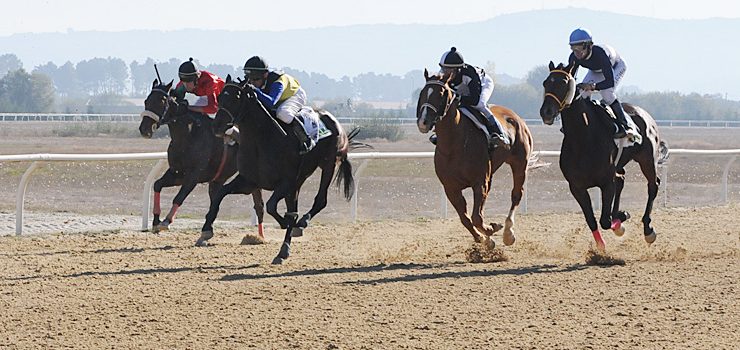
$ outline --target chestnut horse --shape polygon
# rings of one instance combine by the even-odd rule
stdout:
[[[198,183],[209,183],[208,193],[211,200],[228,178],[237,173],[237,153],[238,145],[230,146],[225,145],[222,139],[214,135],[213,122],[205,117],[196,121],[189,113],[177,114],[177,103],[171,95],[172,83],[165,85],[155,80],[144,104],[145,109],[141,114],[142,118],[139,128],[140,134],[146,138],[151,138],[154,131],[162,125],[167,125],[171,139],[167,151],[169,167],[163,176],[154,183],[152,232],[165,231],[174,220],[177,211],[187,197],[194,189]],[[164,220],[160,222],[160,193],[163,187],[181,186],[173,200],[172,207]],[[263,237],[263,222],[264,206],[261,191],[257,189],[252,192],[254,207],[258,220],[259,235]]]
[[[644,225],[644,238],[649,244],[656,240],[656,232],[650,225],[653,202],[657,195],[660,180],[657,175],[657,165],[668,157],[668,146],[661,140],[653,117],[640,107],[624,103],[623,108],[631,117],[640,130],[642,143],[623,148],[621,155],[613,139],[614,125],[606,111],[589,99],[576,97],[576,83],[573,74],[573,65],[564,66],[560,64],[556,67],[551,61],[549,67],[550,73],[543,83],[545,95],[540,111],[541,118],[545,124],[552,125],[557,115],[561,114],[564,135],[560,158],[560,168],[569,185],[570,191],[580,206],[599,249],[604,250],[605,246],[598,228],[587,188],[600,187],[602,203],[602,212],[599,221],[603,229],[611,229],[620,237],[625,231],[621,223],[629,218],[629,213],[619,210],[621,193],[624,185],[624,166],[633,159],[637,162],[648,182],[648,198],[642,221]]]
[[[471,234],[476,242],[489,241],[490,235],[502,228],[500,224],[485,224],[483,217],[484,205],[491,187],[493,175],[504,162],[511,167],[513,178],[513,188],[511,192],[511,206],[504,225],[503,241],[506,246],[516,242],[513,230],[515,212],[521,200],[533,143],[531,134],[523,119],[511,110],[501,106],[490,106],[492,112],[505,128],[511,142],[511,149],[497,148],[489,153],[487,139],[484,133],[468,118],[459,111],[459,102],[449,84],[450,75],[429,75],[425,69],[426,84],[421,90],[417,107],[417,124],[420,132],[427,133],[434,127],[437,134],[437,144],[434,157],[435,171],[444,188],[447,197],[457,212],[462,223]],[[462,191],[467,188],[473,188],[473,198],[472,217],[468,215],[466,202]]]

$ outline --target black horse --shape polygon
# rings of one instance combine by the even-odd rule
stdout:
[[[154,80],[152,90],[145,100],[145,110],[141,114],[142,118],[139,128],[140,134],[146,138],[151,138],[155,130],[161,125],[168,125],[171,140],[167,150],[169,168],[162,177],[154,183],[153,231],[166,230],[173,220],[178,209],[198,183],[209,182],[209,195],[212,201],[216,192],[222,187],[224,182],[237,172],[237,146],[229,146],[214,134],[213,121],[207,118],[197,118],[187,111],[178,111],[178,104],[170,94],[172,83],[164,85]],[[163,187],[173,186],[182,186],[173,200],[173,206],[164,220],[160,222],[160,193]],[[262,235],[262,227],[264,207],[261,191],[256,188],[252,193],[259,224],[259,234]]]
[[[566,66],[559,64],[556,68],[551,61],[549,67],[550,73],[543,83],[545,95],[540,111],[541,118],[545,124],[552,125],[557,115],[561,114],[564,137],[561,149],[560,168],[569,185],[572,194],[579,204],[598,246],[602,251],[605,247],[596,222],[587,188],[597,187],[601,190],[602,210],[599,222],[603,229],[612,229],[619,237],[625,232],[621,223],[629,218],[629,214],[619,209],[621,192],[624,185],[624,166],[632,160],[637,162],[648,182],[648,200],[642,220],[644,227],[644,238],[649,244],[656,240],[656,232],[650,225],[653,202],[657,195],[660,180],[657,175],[657,164],[668,157],[668,147],[660,138],[655,121],[647,112],[638,106],[623,104],[625,111],[630,115],[640,131],[642,143],[619,150],[612,137],[614,133],[614,124],[609,113],[605,109],[588,99],[576,97],[576,86],[572,65]]]
[[[320,140],[310,152],[304,155],[299,155],[297,138],[293,134],[284,132],[286,125],[274,118],[257,98],[256,94],[246,82],[236,83],[227,75],[226,84],[218,98],[220,107],[216,117],[217,129],[222,130],[234,123],[240,129],[239,140],[238,165],[239,175],[232,181],[224,186],[213,199],[203,227],[199,244],[213,237],[213,223],[218,213],[220,203],[226,195],[234,193],[250,193],[256,189],[265,189],[274,191],[267,203],[267,211],[286,231],[284,241],[278,254],[272,262],[276,264],[281,263],[290,255],[291,231],[296,227],[300,232],[327,204],[327,191],[335,172],[336,164],[340,165],[335,179],[338,187],[344,184],[343,191],[345,199],[350,200],[354,191],[354,181],[351,164],[347,156],[349,150],[363,145],[352,140],[357,133],[357,129],[347,134],[339,122],[328,112],[320,112],[320,118],[333,135]],[[317,168],[321,169],[320,185],[311,209],[298,220],[298,198],[301,187],[305,181]],[[278,201],[285,199],[287,212],[285,216],[280,215],[277,210]]]

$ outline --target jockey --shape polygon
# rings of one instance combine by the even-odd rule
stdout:
[[[306,93],[297,80],[291,76],[282,72],[270,71],[267,63],[261,56],[253,56],[246,61],[243,70],[248,83],[253,85],[258,98],[277,118],[289,126],[299,141],[299,154],[304,154],[314,147],[314,141],[308,135],[302,124],[295,119],[300,110],[307,102]]]
[[[450,84],[453,89],[460,97],[460,105],[480,111],[488,122],[486,126],[491,136],[489,140],[489,148],[502,147],[507,149],[511,146],[507,136],[503,131],[503,127],[495,117],[488,107],[487,102],[491,96],[494,89],[494,83],[492,77],[486,74],[483,69],[471,65],[465,64],[462,56],[454,46],[449,51],[444,53],[440,60],[441,74],[451,74]]]
[[[582,96],[589,97],[593,91],[598,91],[606,104],[610,106],[617,118],[617,129],[613,138],[621,138],[626,136],[626,129],[629,129],[624,110],[617,98],[615,91],[626,71],[625,63],[618,53],[611,47],[607,45],[594,45],[592,37],[589,31],[583,28],[578,28],[571,33],[569,42],[572,52],[569,58],[569,65],[575,62],[573,73],[574,77],[580,65],[589,69],[582,82],[577,86],[583,91]]]
[[[221,78],[212,73],[202,70],[198,70],[192,58],[179,65],[178,73],[180,80],[176,87],[173,95],[178,99],[178,112],[184,112],[185,107],[191,114],[203,116],[213,115],[217,112],[218,108],[217,98],[225,84]],[[191,93],[200,97],[194,104],[189,106],[185,98],[185,93]]]

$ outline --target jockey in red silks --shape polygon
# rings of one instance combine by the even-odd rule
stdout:
[[[218,103],[217,98],[225,84],[223,80],[215,74],[203,70],[199,70],[191,57],[189,60],[181,64],[178,70],[180,80],[175,89],[175,95],[178,100],[178,113],[195,112],[191,114],[204,116],[215,115],[218,109]],[[184,99],[186,93],[191,93],[199,97],[197,101],[191,105],[188,105],[187,100]]]

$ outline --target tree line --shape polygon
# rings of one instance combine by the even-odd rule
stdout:
[[[156,61],[152,58],[128,63],[117,57],[95,58],[74,63],[69,61],[61,65],[50,62],[35,67],[29,72],[24,69],[21,61],[13,54],[0,55],[0,112],[61,112],[66,113],[97,112],[89,106],[124,104],[123,97],[142,98],[147,95],[156,76],[154,69],[155,62],[164,81],[177,80],[177,69],[184,60],[174,58],[164,61]],[[375,116],[388,118],[413,116],[420,88],[424,84],[423,71],[415,70],[400,76],[391,74],[365,73],[352,77],[332,78],[324,74],[298,70],[287,67],[283,71],[296,77],[305,88],[311,99],[328,101],[327,107],[344,116]],[[620,97],[621,101],[637,104],[649,111],[657,119],[685,119],[740,120],[740,101],[729,100],[718,95],[684,94],[676,92],[650,92],[646,93],[623,93]],[[546,66],[537,66],[532,69],[519,84],[497,84],[490,102],[507,106],[526,118],[537,118],[542,100],[542,82],[549,72]],[[198,64],[200,68],[224,77],[230,74],[233,78],[243,76],[241,65],[215,64],[204,65]],[[374,111],[371,106],[360,101],[384,101],[397,102],[406,101],[407,105],[394,111]],[[489,62],[486,66],[487,73],[495,76],[495,65]]]

